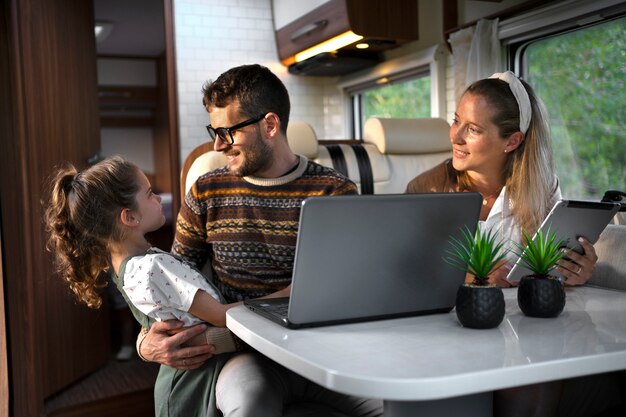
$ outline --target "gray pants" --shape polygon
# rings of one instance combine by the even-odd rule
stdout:
[[[383,400],[364,399],[334,392],[320,386],[306,379],[257,353],[246,352],[232,357],[220,372],[216,387],[216,395],[217,407],[225,417],[281,417],[285,415],[327,416],[374,417],[383,415]],[[300,412],[296,412],[295,408],[302,407],[298,403],[314,403]]]

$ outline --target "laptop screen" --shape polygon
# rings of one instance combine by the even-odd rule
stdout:
[[[475,193],[427,193],[429,194],[362,195],[309,198],[303,202],[295,258],[289,310],[289,321],[294,323],[331,322],[351,321],[373,317],[387,317],[453,309],[457,288],[464,280],[465,274],[443,261],[451,236],[460,237],[463,226],[475,231],[482,199]]]

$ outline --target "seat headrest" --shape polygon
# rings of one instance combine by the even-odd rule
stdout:
[[[188,169],[185,184],[185,194],[186,194],[198,178],[210,171],[227,165],[227,161],[226,157],[222,152],[210,151],[200,155],[196,158]]]
[[[287,128],[287,137],[290,148],[295,154],[302,155],[310,159],[315,159],[318,154],[318,140],[314,130],[309,124],[303,121],[299,121],[290,121]]]
[[[423,154],[451,151],[451,144],[449,138],[449,125],[444,119],[438,118],[405,119],[393,118],[371,118],[366,121],[363,132],[365,141],[376,145],[382,154]]]

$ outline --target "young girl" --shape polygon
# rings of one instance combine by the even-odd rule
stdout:
[[[194,340],[192,344],[207,343],[215,345],[215,353],[236,351],[240,343],[225,326],[225,311],[236,304],[223,305],[224,299],[207,279],[189,265],[168,253],[152,247],[144,235],[161,227],[165,221],[161,205],[161,198],[152,191],[149,181],[139,168],[119,157],[112,157],[96,164],[85,171],[79,172],[72,166],[58,170],[52,179],[51,196],[45,214],[46,229],[49,235],[47,247],[55,255],[57,269],[77,298],[91,308],[99,308],[102,302],[98,290],[107,285],[102,273],[112,267],[112,278],[129,305],[137,321],[147,328],[155,321],[174,319],[183,321],[186,326],[207,322],[217,327],[209,327],[200,340]]]

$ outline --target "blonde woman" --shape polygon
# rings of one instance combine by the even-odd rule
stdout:
[[[531,86],[508,71],[473,83],[463,94],[456,109],[450,130],[450,138],[453,150],[452,158],[413,179],[407,186],[406,193],[431,192],[480,192],[484,198],[480,216],[481,226],[487,230],[497,230],[504,242],[521,242],[523,229],[533,234],[561,195],[555,171],[545,108]],[[567,285],[581,285],[591,277],[597,258],[594,248],[588,241],[582,239],[581,244],[585,251],[584,256],[574,252],[569,255],[569,261],[563,261],[558,270],[566,279]],[[513,254],[509,253],[509,262],[491,276],[491,281],[505,287],[512,285],[504,279],[515,260]]]
[[[480,192],[484,198],[480,215],[480,226],[486,230],[496,230],[505,242],[521,242],[522,229],[534,233],[555,203],[561,196],[555,172],[545,108],[530,86],[508,71],[472,83],[463,94],[456,109],[450,130],[450,138],[453,150],[453,157],[413,179],[407,186],[407,193],[432,192]],[[530,385],[495,391],[494,396],[494,417],[537,417],[563,415],[571,415],[569,411],[576,408],[577,415],[594,415],[617,402],[619,395],[612,373],[588,377]],[[581,285],[591,277],[597,258],[594,247],[584,239],[580,242],[585,251],[584,256],[574,252],[557,268],[569,285]],[[505,278],[516,255],[510,255],[509,262],[490,276],[490,281],[504,287],[512,286]]]

